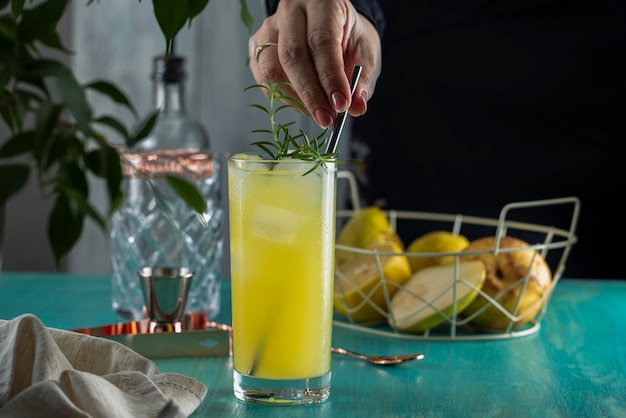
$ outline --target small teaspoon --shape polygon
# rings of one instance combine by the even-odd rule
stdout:
[[[332,352],[336,354],[349,356],[365,360],[376,365],[394,365],[413,360],[421,360],[425,356],[421,353],[396,355],[367,355],[359,353],[339,347],[332,346]],[[226,324],[210,321],[206,321],[206,327],[232,332],[232,326]]]
[[[407,361],[416,360],[420,360],[424,358],[424,355],[420,353],[399,355],[367,355],[348,350],[343,348],[337,347],[332,347],[332,352],[337,354],[349,356],[365,360],[371,363],[378,365],[393,365],[402,363]]]

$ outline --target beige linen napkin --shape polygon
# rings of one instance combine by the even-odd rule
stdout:
[[[115,341],[46,327],[35,315],[26,314],[9,321],[0,320],[0,417],[113,417],[117,418],[166,417],[186,417],[196,409],[206,394],[207,388],[195,379],[175,373],[161,373],[155,363]]]

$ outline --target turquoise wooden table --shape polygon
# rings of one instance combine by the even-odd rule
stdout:
[[[398,417],[626,417],[626,281],[572,280],[563,278],[557,286],[539,331],[531,335],[512,339],[477,341],[420,341],[383,337],[339,327],[334,329],[334,345],[367,353],[386,354],[417,351],[425,354],[425,359],[391,367],[374,366],[358,360],[335,356],[332,363],[332,386],[330,399],[322,405],[283,407],[246,404],[236,401],[232,393],[232,363],[227,357],[165,359],[156,361],[162,372],[176,372],[191,376],[204,383],[208,389],[208,395],[193,416],[201,417],[274,416],[307,417],[311,416]],[[68,329],[120,322],[111,311],[109,278],[104,276],[90,277],[56,274],[2,273],[0,280],[0,319],[9,319],[24,313],[34,313],[49,327]],[[224,281],[222,288],[224,305],[217,320],[229,322],[229,283]]]

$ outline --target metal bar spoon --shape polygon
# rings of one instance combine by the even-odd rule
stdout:
[[[362,359],[376,365],[394,365],[413,360],[420,360],[424,358],[424,354],[420,353],[397,355],[366,355],[338,347],[332,347],[332,352],[338,354]]]
[[[377,365],[393,365],[412,360],[420,360],[424,358],[424,355],[420,353],[401,355],[375,356],[370,356],[337,347],[332,347],[332,352],[337,354],[349,356],[365,360]],[[337,121],[331,135],[326,152],[331,154],[337,150],[338,142],[344,126],[348,113],[347,111],[338,115]],[[352,74],[350,86],[351,91],[351,95],[354,95],[356,87],[362,71],[362,66],[356,65]]]
[[[339,139],[341,135],[348,113],[347,109],[345,112],[339,113],[326,148],[326,153],[335,153],[337,149]],[[256,352],[248,369],[247,374],[251,376],[255,375],[265,343],[263,339],[257,348]],[[362,66],[356,65],[353,70],[350,85],[351,97],[354,93],[362,70]]]
[[[326,149],[326,153],[332,153],[336,152],[338,146],[338,142],[342,132],[346,119],[348,115],[348,110],[339,114]],[[351,97],[354,93],[362,71],[362,66],[356,65],[353,70],[350,83]]]
[[[394,355],[367,355],[349,350],[339,347],[332,347],[332,352],[339,355],[343,355],[365,360],[376,365],[394,365],[413,360],[421,360],[425,356],[421,353]],[[232,327],[231,325],[210,321],[206,321],[205,326],[208,328],[212,328],[232,332]]]

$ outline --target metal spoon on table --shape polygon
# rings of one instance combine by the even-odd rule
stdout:
[[[338,347],[332,347],[332,352],[337,354],[349,356],[365,360],[373,364],[380,365],[394,365],[413,360],[420,360],[424,358],[424,355],[420,353],[397,355],[366,355]]]
[[[394,365],[413,360],[420,360],[424,358],[424,355],[420,353],[395,355],[367,355],[359,353],[339,347],[332,347],[332,352],[336,354],[349,356],[367,361],[376,365]],[[210,321],[206,321],[206,327],[232,332],[232,326],[226,324]]]

